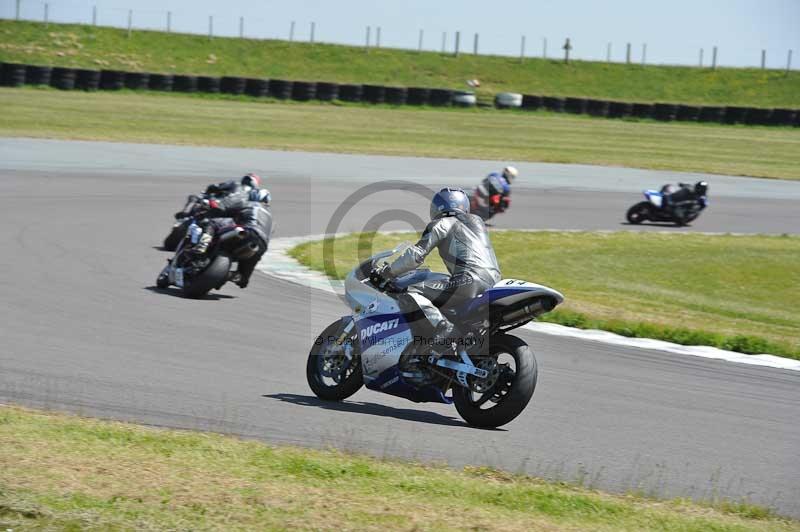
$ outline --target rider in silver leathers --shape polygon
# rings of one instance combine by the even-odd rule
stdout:
[[[450,274],[450,279],[443,281],[427,282],[415,285],[399,297],[400,305],[408,312],[420,311],[433,328],[434,343],[444,343],[455,336],[455,326],[443,313],[465,301],[476,297],[495,284],[501,279],[500,269],[484,222],[480,217],[469,213],[469,200],[461,189],[444,189],[435,196],[431,206],[431,220],[416,245],[410,247],[387,268],[386,277],[396,277],[419,267],[433,248],[437,249]]]

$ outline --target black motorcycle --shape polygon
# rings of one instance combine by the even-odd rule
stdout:
[[[662,192],[654,190],[645,190],[643,193],[647,200],[634,205],[627,211],[626,218],[630,224],[639,224],[646,221],[657,222],[670,222],[680,226],[684,226],[695,220],[708,205],[708,200],[706,196],[702,196],[683,200],[666,202]]]
[[[187,224],[187,228],[182,239],[178,243],[175,254],[160,273],[155,284],[159,288],[164,289],[172,285],[179,287],[185,296],[192,298],[201,298],[213,289],[220,289],[228,281],[234,279],[237,273],[232,267],[239,260],[252,257],[259,249],[258,245],[249,238],[245,230],[233,222],[220,224],[212,241],[204,253],[198,254],[194,250],[210,222],[191,217],[181,221]]]
[[[185,236],[190,223],[190,216],[193,211],[198,205],[203,198],[196,195],[189,195],[183,208],[176,216],[176,220],[169,233],[163,242],[163,249],[167,251],[175,251],[181,241]]]

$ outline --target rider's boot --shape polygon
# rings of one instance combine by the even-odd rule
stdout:
[[[431,338],[431,348],[435,357],[446,356],[457,353],[457,345],[458,331],[454,324],[445,318],[437,325]]]
[[[204,255],[207,251],[209,246],[213,239],[212,235],[204,232],[200,237],[198,243],[193,246],[190,251],[193,255],[200,256]]]

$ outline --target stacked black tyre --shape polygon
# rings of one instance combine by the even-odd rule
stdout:
[[[653,115],[653,104],[637,103],[632,104],[631,116],[638,118],[651,118]]]
[[[540,109],[543,105],[543,97],[536,95],[528,95],[524,94],[521,107],[527,110],[535,110]]]
[[[431,89],[430,92],[429,101],[430,105],[435,106],[447,106],[451,105],[453,97],[453,91],[445,89]]]
[[[82,90],[89,91],[94,91],[99,89],[100,85],[101,73],[97,71],[85,69],[78,69],[76,72],[76,82],[75,87]]]
[[[206,76],[197,76],[196,83],[197,91],[204,93],[219,93],[221,83],[220,78],[216,77]]]
[[[299,101],[308,101],[314,99],[316,94],[316,83],[303,81],[295,81],[292,86],[291,99]]]
[[[76,86],[76,82],[77,74],[75,70],[70,68],[55,67],[52,72],[50,83],[52,87],[63,90],[73,90]]]
[[[125,87],[132,90],[147,90],[149,87],[149,83],[150,77],[149,73],[134,72],[130,72],[125,74],[124,83]]]
[[[786,109],[774,109],[770,118],[770,124],[780,126],[790,126],[794,125],[795,120],[797,116],[798,112],[794,110]]]
[[[122,90],[125,86],[125,72],[110,70],[101,70],[100,87],[104,90]]]
[[[163,91],[172,91],[173,83],[173,76],[169,74],[150,74],[149,85],[150,90]]]
[[[221,92],[226,94],[239,95],[243,94],[245,90],[246,84],[245,78],[227,76],[221,78],[220,87]]]
[[[362,97],[363,101],[373,104],[384,103],[386,94],[386,89],[384,86],[374,85],[363,85],[363,90]]]
[[[701,108],[696,106],[682,105],[678,105],[676,117],[676,120],[681,121],[697,121],[701,110]]]
[[[293,83],[292,81],[277,79],[271,79],[269,85],[269,96],[278,99],[290,99],[292,95]]]
[[[323,82],[316,82],[316,99],[323,101],[332,101],[338,99],[339,95],[339,86],[337,83]]]
[[[672,121],[676,119],[677,114],[678,110],[677,105],[664,103],[657,103],[653,105],[653,110],[652,115],[656,120],[663,121]]]
[[[19,87],[25,84],[26,80],[26,66],[22,64],[10,63],[4,63],[0,72],[0,82],[3,86],[14,87]]]
[[[552,97],[543,97],[542,102],[543,107],[547,110],[553,112],[564,112],[565,102],[564,98]]]
[[[255,97],[263,97],[268,96],[269,92],[269,80],[265,79],[253,78],[247,78],[245,85],[245,93],[250,96]]]
[[[427,88],[413,87],[407,89],[407,103],[410,105],[428,105],[430,102],[430,96],[431,90]]]
[[[575,114],[585,114],[587,107],[587,100],[583,98],[576,98],[570,97],[565,99],[564,108],[567,112]]]
[[[402,105],[406,104],[407,100],[407,89],[403,87],[386,87],[384,92],[385,98],[385,102],[389,104],[396,105]]]
[[[48,66],[27,65],[26,68],[25,83],[31,85],[50,85],[51,83],[53,68]]]
[[[362,101],[363,87],[362,85],[344,84],[339,86],[339,92],[338,99],[342,101],[349,102],[358,102]]]
[[[192,93],[196,92],[198,89],[198,79],[196,76],[186,75],[174,75],[172,87],[173,92]],[[219,92],[219,85],[217,84],[217,88],[216,92]],[[214,80],[218,78],[210,78]]]
[[[723,122],[725,114],[725,108],[721,107],[709,106],[705,106],[700,109],[698,116],[698,122]]]
[[[603,100],[587,99],[587,113],[592,116],[599,117],[608,117],[611,102]]]

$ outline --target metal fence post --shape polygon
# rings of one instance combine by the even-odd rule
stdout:
[[[703,47],[702,49],[701,47],[699,54],[699,67],[703,68],[704,51]]]
[[[49,3],[45,3],[44,6],[44,22],[46,28],[48,26],[49,12]]]
[[[525,53],[525,49],[526,39],[525,34],[521,36],[520,57],[520,62],[524,62]]]
[[[610,63],[611,61],[611,53],[612,45],[609,41],[609,43],[607,43],[606,59],[607,63]]]
[[[474,36],[473,51],[474,55],[478,55],[479,39],[479,34],[476,32]]]
[[[97,24],[97,5],[93,6],[92,15],[92,26],[96,26]]]
[[[569,55],[572,48],[572,46],[570,42],[570,38],[566,38],[565,44],[564,44],[563,48],[565,52],[564,62],[567,64],[569,63]]]
[[[711,65],[712,70],[715,70],[717,65],[717,46],[714,46],[712,52],[712,67]]]
[[[132,25],[132,8],[128,13],[128,20],[127,37],[131,39]]]
[[[315,41],[315,22],[311,22],[310,31],[310,43],[312,43],[312,45]]]
[[[208,39],[211,40],[213,36],[213,15],[210,15],[209,18],[209,28]]]
[[[762,49],[761,56],[761,69],[763,70],[765,69],[766,61],[766,50]]]
[[[791,48],[788,52],[787,61],[786,71],[786,75],[788,76],[791,68],[791,63],[793,50],[792,52]]]
[[[424,29],[420,29],[419,32],[418,47],[418,51],[421,52],[423,48]]]
[[[543,38],[543,54],[542,56],[545,60],[547,57],[547,39],[545,38]]]
[[[168,11],[167,14],[167,33],[170,33],[171,31],[171,21],[172,15],[171,11]]]
[[[642,50],[642,65],[645,65],[646,61],[647,45],[646,43],[643,43]]]
[[[627,43],[626,50],[626,64],[630,64],[631,60],[631,43]]]
[[[294,39],[295,27],[295,21],[291,21],[290,28],[289,36],[289,40],[291,43]]]
[[[370,46],[371,36],[371,26],[367,26],[366,28],[365,41],[365,51],[368,51]]]
[[[376,30],[376,48],[380,48],[381,44],[381,28],[379,25]]]
[[[442,41],[441,52],[444,54],[446,50],[446,44],[447,36],[447,32],[443,32],[442,35]]]
[[[15,16],[15,20],[20,20],[21,0],[16,0],[16,7]]]
[[[242,16],[240,16],[239,25],[239,37],[242,38],[244,37],[244,17]]]

